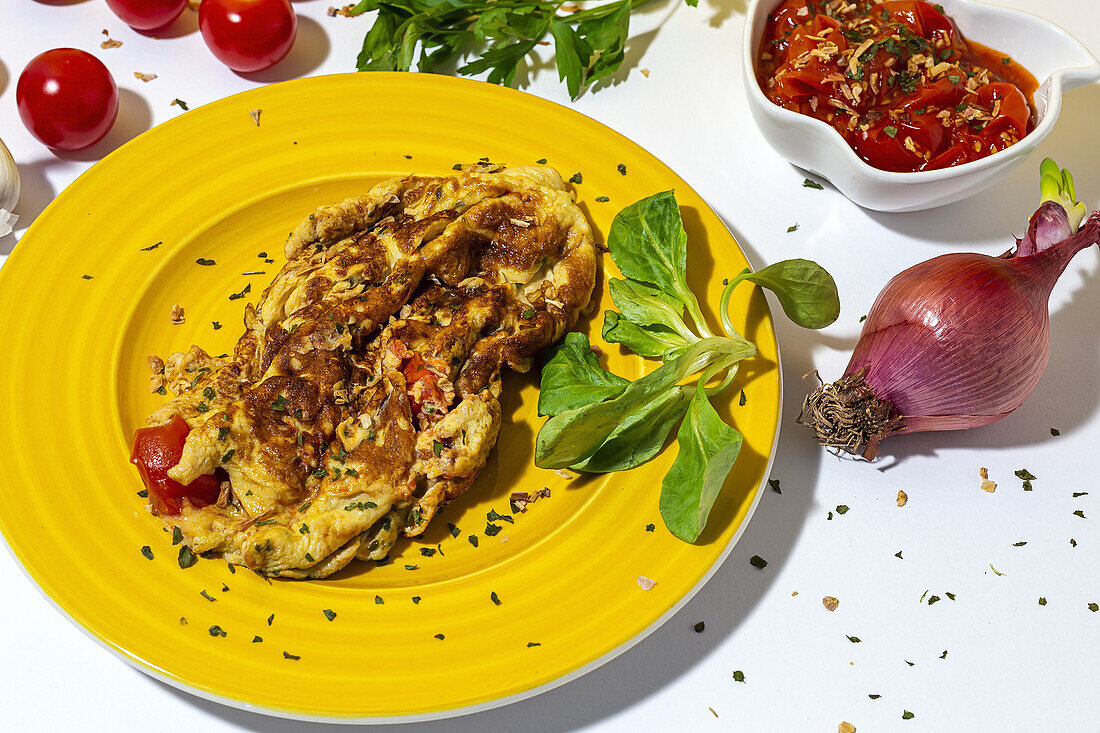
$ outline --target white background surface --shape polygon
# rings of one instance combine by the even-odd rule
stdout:
[[[1003,252],[1037,204],[1037,164],[1051,154],[1076,175],[1079,196],[1094,208],[1100,203],[1099,85],[1068,93],[1059,125],[1030,161],[993,189],[967,201],[930,212],[886,215],[860,210],[827,186],[823,192],[801,187],[804,175],[779,159],[756,132],[745,107],[738,59],[745,0],[703,0],[697,9],[662,0],[635,17],[626,63],[612,84],[586,94],[571,106],[636,140],[680,173],[720,213],[757,266],[794,256],[816,259],[836,277],[844,306],[839,322],[821,332],[805,332],[777,317],[784,362],[786,408],[772,477],[781,480],[782,495],[767,491],[735,552],[697,596],[662,628],[622,656],[580,679],[526,701],[476,715],[402,728],[417,731],[696,730],[765,731],[834,731],[843,719],[866,731],[1100,731],[1100,616],[1086,607],[1100,600],[1100,462],[1096,445],[1100,434],[1100,276],[1095,249],[1079,254],[1055,290],[1051,306],[1052,359],[1036,392],[1015,414],[985,429],[892,438],[875,465],[836,458],[818,448],[793,420],[807,388],[799,376],[817,367],[828,379],[841,374],[859,331],[859,321],[888,277],[918,261],[949,251]],[[100,0],[4,0],[0,20],[0,134],[18,161],[23,182],[18,235],[55,196],[93,162],[138,133],[181,113],[173,97],[194,107],[261,84],[306,75],[351,71],[369,18],[326,17],[327,0],[296,1],[300,36],[289,57],[269,71],[243,77],[221,66],[206,50],[190,10],[160,40],[131,31]],[[0,684],[4,730],[301,731],[321,728],[231,709],[167,687],[116,659],[58,613],[27,579],[8,552],[0,552]],[[22,68],[36,53],[57,46],[81,47],[103,60],[120,86],[120,117],[109,138],[87,151],[58,155],[26,133],[15,110],[15,83]],[[1090,0],[1005,0],[1002,4],[1038,13],[1069,30],[1100,56],[1100,23]],[[570,105],[550,63],[533,65],[520,79],[527,91]],[[999,485],[993,495],[979,491],[981,465]],[[1025,467],[1038,477],[1029,493],[1012,472]],[[124,46],[100,51],[104,28]],[[770,561],[762,572],[747,563],[755,553]],[[826,594],[841,600],[832,614],[821,605]],[[943,599],[933,606],[919,602],[925,590]],[[134,78],[134,71],[159,75],[147,84]],[[909,495],[905,508],[894,505],[899,488]],[[0,238],[3,256],[16,243]],[[851,511],[826,519],[842,503]],[[4,483],[3,491],[31,490]]]

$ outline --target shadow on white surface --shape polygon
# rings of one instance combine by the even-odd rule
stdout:
[[[707,5],[716,11],[709,21],[709,25],[713,28],[718,28],[727,20],[735,14],[742,15],[746,15],[748,2],[747,0],[707,0]]]
[[[1094,209],[1100,201],[1100,146],[1095,145],[1096,112],[1100,107],[1100,84],[1093,84],[1066,93],[1055,130],[1029,158],[998,184],[975,196],[951,205],[921,212],[895,214],[860,210],[883,227],[905,235],[914,241],[932,246],[958,244],[962,250],[989,243],[993,249],[986,254],[999,254],[1013,245],[1012,235],[1022,233],[1039,200],[1039,162],[1048,155],[1073,172],[1079,198]]]
[[[183,37],[198,31],[198,12],[185,7],[183,12],[171,23],[165,27],[149,31],[133,30],[140,35],[153,39],[167,39]]]
[[[152,124],[152,110],[148,103],[142,96],[128,89],[118,89],[119,105],[118,116],[110,132],[99,142],[87,148],[74,151],[52,151],[59,159],[79,161],[98,161],[119,147],[150,128]]]
[[[331,44],[327,34],[319,23],[311,18],[298,16],[297,36],[293,46],[286,57],[271,67],[257,72],[237,73],[240,77],[254,82],[269,83],[289,80],[310,75],[314,71],[328,58]],[[347,71],[354,71],[354,57],[349,57]]]
[[[1,59],[0,62],[0,95],[2,95],[6,89],[10,77],[6,66]]]

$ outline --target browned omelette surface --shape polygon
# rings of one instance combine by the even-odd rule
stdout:
[[[181,459],[168,475],[183,485],[220,467],[230,475],[216,504],[199,508],[186,501],[180,515],[161,518],[179,529],[193,552],[217,551],[228,561],[268,574],[299,578],[323,578],[355,559],[382,560],[400,534],[418,536],[440,507],[469,488],[495,443],[500,423],[500,369],[529,370],[534,356],[563,336],[590,300],[596,273],[595,247],[589,225],[556,171],[546,166],[472,170],[447,177],[409,176],[381,182],[365,195],[318,209],[295,229],[285,247],[288,261],[256,303],[245,308],[245,331],[229,359],[212,358],[196,346],[167,358],[164,375],[174,396],[146,421],[153,426],[182,415],[190,427]]]

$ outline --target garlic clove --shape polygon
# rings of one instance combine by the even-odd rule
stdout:
[[[7,235],[11,232],[18,218],[12,211],[18,201],[20,192],[20,180],[18,168],[10,152],[4,143],[0,139],[0,237]]]

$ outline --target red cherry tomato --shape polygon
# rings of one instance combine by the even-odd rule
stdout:
[[[252,72],[268,68],[285,57],[294,43],[297,27],[297,18],[288,0],[202,0],[199,11],[199,27],[205,42],[215,56],[228,67],[239,72]]]
[[[106,0],[107,4],[114,13],[132,28],[145,31],[154,30],[164,27],[176,19],[182,12],[186,5],[187,0]]]
[[[101,61],[86,52],[70,48],[59,48],[44,52],[30,61],[19,77],[16,92],[18,111],[25,126],[39,141],[52,148],[63,150],[75,150],[87,147],[101,140],[114,125],[118,109],[118,92],[113,78]]]
[[[155,512],[159,515],[178,515],[182,508],[184,498],[188,498],[193,506],[201,507],[216,503],[220,492],[220,483],[227,475],[219,469],[214,475],[201,475],[185,486],[167,477],[167,471],[179,463],[190,427],[182,417],[176,415],[165,425],[141,428],[135,431],[131,462],[137,467],[147,489]]]

